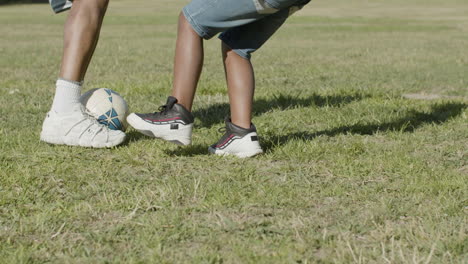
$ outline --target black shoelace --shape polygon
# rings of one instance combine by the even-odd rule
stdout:
[[[158,114],[158,113],[162,115],[167,115],[167,114],[169,110],[169,108],[167,104],[165,105],[163,105],[158,108],[158,111],[160,112],[156,112],[153,114]]]

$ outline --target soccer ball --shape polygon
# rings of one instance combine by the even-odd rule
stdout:
[[[98,120],[98,122],[105,125],[111,129],[116,130],[120,130],[125,131],[127,126],[126,119],[129,111],[128,106],[125,100],[116,92],[110,89],[106,88],[96,88],[90,90],[85,93],[80,97],[80,101],[86,108],[89,113]]]

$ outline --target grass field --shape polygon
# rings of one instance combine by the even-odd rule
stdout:
[[[67,14],[53,15],[48,5],[0,5],[0,263],[379,263],[468,263],[468,3],[464,0],[320,1],[316,0],[295,15],[253,58],[257,79],[254,118],[266,153],[253,159],[222,158],[207,155],[207,147],[222,135],[218,132],[228,108],[218,40],[207,41],[205,67],[195,102],[196,125],[192,146],[180,147],[142,136],[130,129],[126,145],[113,149],[99,150],[49,145],[39,142],[41,124],[51,104],[61,56],[63,22]],[[186,1],[115,0],[110,3],[100,42],[86,79],[86,88],[109,87],[123,94],[133,111],[144,112],[155,111],[165,100],[170,90],[177,15]]]

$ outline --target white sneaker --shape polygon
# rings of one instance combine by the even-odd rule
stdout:
[[[217,143],[212,145],[208,149],[211,154],[222,155],[222,156],[229,155],[234,155],[241,158],[251,157],[262,153],[263,151],[260,145],[258,140],[258,136],[256,131],[256,127],[252,124],[249,129],[245,129],[237,126],[235,124],[231,123],[229,119],[226,119],[225,122],[226,126],[220,129],[225,133]]]
[[[121,144],[125,139],[125,133],[119,130],[112,130],[98,122],[97,120],[86,113],[83,106],[81,104],[70,112],[64,113],[58,113],[51,110],[47,115],[44,121],[40,137],[41,141],[53,144],[88,147],[99,148],[112,147]]]

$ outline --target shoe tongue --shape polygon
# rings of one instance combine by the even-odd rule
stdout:
[[[175,104],[176,104],[178,100],[175,97],[169,96],[166,103],[168,109],[171,109],[174,105]]]

